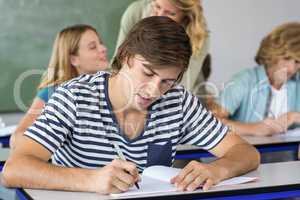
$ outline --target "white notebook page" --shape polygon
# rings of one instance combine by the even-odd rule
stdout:
[[[160,193],[171,192],[176,191],[176,187],[172,184],[170,182],[171,179],[179,173],[181,169],[168,167],[164,166],[153,166],[146,168],[143,173],[141,178],[141,182],[139,182],[140,189],[137,189],[135,186],[129,189],[127,192],[115,194],[111,194],[111,196],[116,197],[122,197],[140,195],[145,195],[149,194]],[[241,176],[225,180],[214,186],[215,187],[219,186],[239,184],[253,181],[257,180],[257,177],[249,177]]]

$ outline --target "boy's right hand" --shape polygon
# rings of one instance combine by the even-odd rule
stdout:
[[[130,187],[134,186],[134,183],[139,181],[140,179],[139,174],[137,168],[135,164],[131,162],[125,161],[118,159],[116,159],[104,167],[101,168],[96,170],[96,175],[92,180],[97,180],[92,182],[91,183],[93,188],[94,186],[94,191],[103,194],[119,193],[127,191]]]

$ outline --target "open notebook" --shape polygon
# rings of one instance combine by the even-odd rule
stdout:
[[[139,183],[140,189],[137,189],[135,186],[129,189],[129,191],[122,193],[115,194],[111,194],[111,196],[116,197],[123,197],[137,195],[141,195],[157,193],[163,193],[176,191],[176,187],[172,184],[170,182],[171,178],[172,178],[177,175],[178,175],[181,169],[168,167],[164,166],[153,166],[146,168],[143,172],[141,179],[141,182]],[[221,182],[215,186],[214,187],[225,185],[231,185],[244,183],[253,181],[257,180],[257,177],[249,177],[242,176],[238,177],[235,177]]]

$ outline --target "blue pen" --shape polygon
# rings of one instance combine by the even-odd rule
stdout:
[[[122,152],[117,143],[113,143],[115,149],[120,159],[126,161],[126,159]],[[141,189],[140,188],[137,182],[135,182],[135,187],[136,185],[137,189]]]

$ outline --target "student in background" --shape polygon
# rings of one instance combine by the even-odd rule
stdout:
[[[184,144],[197,145],[219,157],[217,161],[208,164],[192,161],[171,181],[180,190],[194,190],[204,183],[204,191],[224,179],[242,174],[256,168],[259,163],[259,155],[255,148],[232,132],[203,107],[199,99],[177,84],[186,70],[192,51],[189,38],[182,26],[167,17],[152,16],[139,21],[129,33],[119,49],[112,65],[114,73],[102,72],[92,75],[85,75],[72,80],[60,86],[52,96],[41,115],[19,140],[18,144],[6,162],[3,171],[3,184],[12,187],[38,188],[64,190],[97,192],[105,194],[127,191],[139,179],[138,174],[146,167],[154,165],[164,165],[171,166],[174,160],[177,144]],[[118,144],[127,161],[118,159],[118,154],[113,145]],[[50,158],[52,163],[47,163]]]
[[[31,106],[24,117],[19,124],[15,132],[10,139],[10,145],[12,149],[18,135],[22,135],[29,126],[33,124],[33,123],[40,114],[45,105],[54,92],[58,85],[82,74],[91,74],[104,69],[108,68],[108,62],[106,52],[106,48],[101,40],[101,39],[95,28],[88,25],[80,24],[67,27],[58,33],[55,40],[48,68],[43,76],[40,84],[38,87],[38,93]]]
[[[234,131],[242,135],[268,136],[285,132],[289,128],[293,125],[300,123],[300,81],[299,77],[300,61],[300,23],[296,22],[290,22],[277,27],[263,39],[261,43],[255,59],[259,66],[245,70],[234,76],[232,80],[227,83],[218,100],[218,109],[214,111],[217,116]]]
[[[192,92],[203,100],[205,100],[201,103],[205,103],[206,93],[203,74],[201,69],[204,60],[208,53],[208,32],[205,19],[203,13],[203,9],[199,0],[137,0],[130,5],[124,13],[122,17],[120,27],[116,50],[124,40],[129,31],[137,22],[143,18],[151,16],[167,16],[183,26],[190,38],[192,46],[192,56],[190,60],[189,67],[182,79],[181,84],[185,86],[186,89]]]

